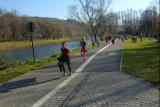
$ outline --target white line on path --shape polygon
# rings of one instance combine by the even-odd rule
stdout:
[[[123,51],[121,52],[121,56],[120,69],[120,73],[122,70],[122,63]],[[122,51],[123,49],[123,41],[122,43]]]
[[[111,45],[111,43],[109,44],[94,54],[83,64],[74,72],[76,73],[74,73],[68,78],[64,81],[51,91],[39,100],[31,106],[34,107],[39,107],[48,99],[55,94],[71,80],[80,73],[89,62],[98,54],[105,49]]]

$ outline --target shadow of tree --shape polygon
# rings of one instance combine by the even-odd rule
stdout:
[[[45,83],[51,81],[57,80],[63,77],[64,76],[62,76],[48,80],[40,82],[36,82],[36,78],[30,78],[16,81],[4,83],[4,84],[0,86],[0,93],[3,93],[10,92],[10,90],[23,87],[35,85]]]

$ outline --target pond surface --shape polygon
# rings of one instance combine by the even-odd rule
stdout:
[[[1,58],[5,60],[10,60],[8,59],[16,61],[17,60],[21,62],[25,62],[28,59],[33,57],[32,51],[32,47],[24,47],[22,48],[17,48],[4,50],[1,54]],[[50,56],[53,52],[53,54],[57,52],[60,52],[61,44],[62,43],[54,43],[50,44],[40,45],[34,46],[35,56],[35,58],[38,59],[45,58],[43,57]],[[66,44],[69,49],[72,50],[79,48],[79,41],[70,41],[72,42],[67,42]],[[91,44],[91,41],[89,40],[87,40],[87,44]]]

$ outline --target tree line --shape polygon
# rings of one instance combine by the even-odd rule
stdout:
[[[24,16],[20,16],[16,10],[9,12],[1,8],[0,9],[0,41],[4,41],[25,40],[30,40],[30,36],[29,31],[28,33],[26,29],[26,25],[28,22],[32,22],[35,23],[36,27],[34,34],[33,32],[33,37],[36,39],[47,39],[51,38],[54,39],[70,37],[76,37],[80,35],[83,35],[83,32],[79,26],[73,21],[68,19],[69,20],[62,20],[54,18],[42,17],[34,17]]]
[[[79,0],[78,4],[69,6],[68,10],[69,10],[70,19],[65,20],[55,19],[56,18],[38,17],[20,16],[16,10],[9,12],[1,8],[0,9],[0,40],[3,41],[23,40],[27,40],[30,39],[30,35],[26,30],[26,24],[30,21],[35,23],[36,27],[36,29],[34,33],[34,38],[37,39],[47,39],[51,38],[56,39],[63,37],[69,37],[92,36],[94,37],[99,36],[103,40],[106,36],[118,34],[129,35],[141,35],[149,37],[157,37],[159,34],[160,23],[159,2],[158,0],[152,0],[151,4],[144,10],[140,9],[138,10],[128,9],[125,11],[121,11],[117,12],[109,11],[109,7],[111,6],[111,0]]]
[[[159,34],[160,17],[159,14],[159,4],[160,4],[158,0],[152,0],[150,6],[148,6],[145,10],[139,9],[140,10],[127,9],[126,11],[122,11],[116,12],[109,11],[109,7],[111,6],[111,0],[77,0],[79,1],[78,4],[72,5],[69,8],[70,16],[79,23],[79,24],[84,30],[87,34],[94,37],[98,36],[102,39],[107,36],[112,35],[118,34],[129,35],[140,35],[153,37],[157,37]]]
[[[131,9],[126,10],[128,11],[122,11],[118,12],[119,18],[120,22],[122,26],[121,29],[121,33],[125,34],[138,35],[143,35],[147,37],[157,37],[159,34],[160,16],[159,18],[159,5],[158,0],[153,0],[151,3],[150,7],[149,5],[145,10],[139,9],[138,11]]]

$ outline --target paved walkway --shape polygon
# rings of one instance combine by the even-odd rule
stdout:
[[[143,80],[122,72],[120,72],[121,52],[122,45],[121,41],[116,41],[114,47],[113,45],[107,46],[103,44],[99,48],[95,47],[96,48],[88,50],[89,52],[87,55],[88,60],[85,63],[80,56],[81,55],[76,55],[72,56],[71,61],[72,71],[74,71],[73,75],[69,76],[63,77],[61,73],[56,65],[56,62],[32,71],[19,77],[5,83],[0,86],[0,107],[39,107],[37,106],[44,107],[159,107],[159,91],[157,87]]]

